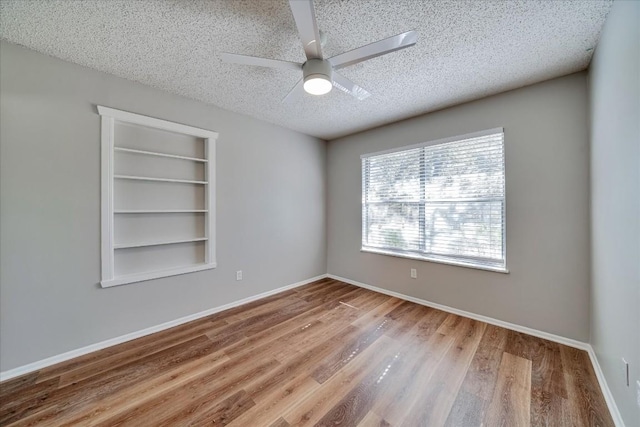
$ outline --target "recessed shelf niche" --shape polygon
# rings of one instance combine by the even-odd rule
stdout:
[[[102,274],[101,287],[107,287],[215,268],[215,143],[218,133],[106,107],[97,106],[102,122],[102,233]]]

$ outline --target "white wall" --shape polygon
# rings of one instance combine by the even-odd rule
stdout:
[[[589,335],[589,194],[588,105],[586,73],[572,75],[523,88],[329,142],[328,163],[328,273],[442,304],[586,342]],[[511,273],[505,274],[361,252],[361,154],[488,129],[503,126],[505,130],[507,229],[507,266]],[[418,269],[418,280],[409,278],[410,268]]]
[[[0,123],[0,370],[4,371],[58,354],[326,273],[325,199],[326,195],[326,142],[286,129],[39,54],[2,41],[0,79],[1,102]],[[100,289],[100,120],[94,105],[99,104],[220,132],[217,147],[217,269],[106,289]],[[235,282],[235,270],[244,270],[244,281]]]
[[[636,404],[636,380],[640,380],[640,2],[615,1],[609,15],[591,65],[589,78],[591,99],[591,208],[592,258],[591,342],[615,400],[627,426],[640,426],[640,409]],[[630,363],[631,384],[628,388],[624,380],[622,356]]]

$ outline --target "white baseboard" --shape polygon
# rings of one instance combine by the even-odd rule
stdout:
[[[589,345],[588,353],[601,389],[610,412],[616,427],[626,427],[614,399],[598,360],[595,351],[591,345]]]
[[[328,277],[325,273],[318,276],[236,301],[220,306],[186,316],[154,326],[100,342],[34,362],[12,369],[6,371],[0,372],[0,381],[4,381],[32,372],[51,366],[64,361],[119,344],[164,330],[241,305],[310,283]]]
[[[352,280],[329,274],[328,277],[371,290],[398,298],[458,315],[519,332],[545,339],[572,347],[587,351],[590,347],[588,343],[583,342],[519,325],[455,308],[410,296],[396,292]]]
[[[545,339],[579,349],[584,350],[588,353],[604,397],[616,427],[625,427],[624,423],[597,359],[595,352],[590,344],[542,331],[466,311],[399,293],[342,277],[330,274],[327,277],[401,299],[437,309],[497,326]]]

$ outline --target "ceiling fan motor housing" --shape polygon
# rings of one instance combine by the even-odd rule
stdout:
[[[321,59],[310,59],[303,64],[303,75],[305,83],[308,79],[316,78],[322,78],[331,81],[333,80],[332,71],[332,67],[329,61]]]

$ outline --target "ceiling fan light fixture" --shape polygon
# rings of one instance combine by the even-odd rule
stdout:
[[[323,59],[323,51],[327,38],[325,33],[319,31],[314,9],[313,0],[289,0],[289,4],[302,44],[307,62],[301,63],[229,53],[221,53],[222,60],[226,62],[271,68],[288,69],[298,71],[302,68],[303,76],[284,98],[281,102],[290,102],[300,91],[301,86],[306,93],[318,96],[331,92],[333,86],[342,91],[353,96],[359,100],[366,99],[371,94],[338,72],[334,71],[352,65],[415,45],[417,40],[417,32],[409,31],[377,41],[337,55],[327,59]]]
[[[325,75],[321,74],[313,74],[305,77],[303,86],[305,91],[310,94],[315,95],[323,95],[331,91],[333,85],[329,77]]]
[[[309,59],[303,66],[303,87],[306,92],[313,95],[323,95],[331,91],[333,85],[332,70],[332,66],[327,60],[317,59]]]

